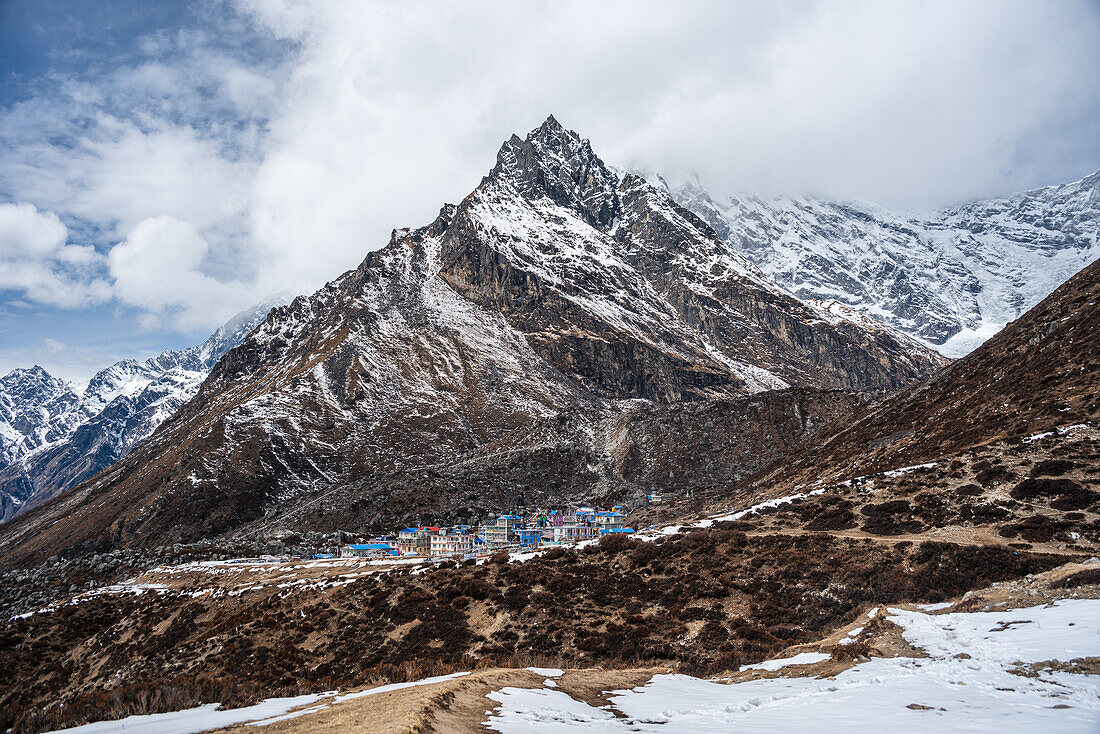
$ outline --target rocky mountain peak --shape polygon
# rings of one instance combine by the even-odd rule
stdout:
[[[50,374],[40,366],[36,365],[32,368],[16,369],[0,378],[0,471],[19,457],[46,442],[65,430],[66,417],[79,397],[71,384]]]
[[[75,391],[70,383],[54,376],[38,365],[31,368],[17,368],[0,378],[0,392],[20,404],[19,408],[33,411],[41,402],[51,400],[62,395],[74,395]]]
[[[35,390],[46,388],[55,391],[70,387],[67,383],[52,375],[39,365],[35,365],[30,368],[18,368],[13,370],[7,375],[0,379],[0,383],[8,390]]]
[[[876,206],[810,196],[763,198],[755,196],[712,197],[695,179],[674,190],[675,201],[707,222],[731,250],[745,256],[771,280],[803,300],[833,300],[881,320],[954,358],[966,353],[1035,304],[1100,254],[1100,171],[1078,181],[997,198],[976,201],[924,215],[896,214]]]
[[[545,122],[522,139],[515,135],[505,142],[498,153],[496,165],[487,180],[506,183],[528,198],[546,197],[559,204],[579,212],[588,223],[601,229],[609,228],[617,215],[620,203],[617,192],[618,178],[594,152],[589,141],[566,129],[551,114]]]

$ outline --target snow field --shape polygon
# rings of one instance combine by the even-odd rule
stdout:
[[[856,665],[833,678],[770,678],[727,685],[682,675],[657,675],[646,685],[614,693],[611,706],[621,715],[577,701],[560,690],[505,688],[489,696],[500,704],[485,724],[500,733],[617,732],[743,732],[787,734],[807,730],[808,721],[816,733],[850,732],[862,722],[882,731],[929,732],[1031,732],[1044,730],[1095,734],[1100,728],[1100,678],[1032,664],[1100,655],[1100,600],[1063,600],[1050,605],[996,612],[939,614],[890,608],[890,619],[903,628],[905,640],[929,653],[929,658],[878,658]],[[749,667],[772,670],[801,661],[802,655]]]

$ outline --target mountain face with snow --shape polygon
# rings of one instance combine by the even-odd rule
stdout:
[[[80,412],[77,408],[81,398],[71,384],[51,375],[39,366],[28,369],[17,369],[0,378],[0,470],[41,446],[58,440],[72,431],[74,421],[79,421]]]
[[[0,520],[7,520],[92,476],[126,454],[138,441],[148,436],[196,392],[201,382],[222,355],[241,342],[273,306],[286,301],[275,297],[235,316],[201,344],[185,350],[170,350],[142,362],[122,360],[95,374],[82,392],[38,367],[14,370],[0,381]]]
[[[776,389],[872,391],[922,381],[945,363],[937,354],[889,328],[871,327],[804,304],[770,283],[757,268],[718,239],[710,227],[639,176],[615,173],[576,135],[551,118],[525,138],[514,136],[503,144],[493,169],[459,205],[446,205],[427,227],[395,230],[388,245],[314,294],[272,311],[257,329],[219,361],[197,393],[158,432],[95,480],[61,497],[19,532],[59,516],[75,543],[109,530],[116,542],[142,543],[207,536],[259,522],[322,526],[342,512],[388,524],[427,511],[438,517],[469,517],[528,498],[556,500],[629,489],[627,430],[612,421],[640,407],[743,400]],[[799,408],[796,394],[780,409],[801,432],[818,422],[814,407]],[[679,483],[669,472],[660,481]]]
[[[801,298],[834,301],[881,320],[953,357],[963,355],[1019,316],[1100,255],[1100,172],[1076,182],[968,204],[922,216],[901,216],[876,207],[812,197],[765,199],[753,196],[711,197],[694,178],[675,190],[675,200],[709,223],[733,251],[744,256],[775,282]]]

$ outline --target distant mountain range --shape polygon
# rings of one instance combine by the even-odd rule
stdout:
[[[755,196],[712,197],[694,177],[674,190],[674,199],[709,223],[730,248],[755,264],[768,278],[800,298],[836,302],[879,319],[955,358],[965,354],[1045,297],[1069,277],[1100,257],[1100,175],[1099,171],[1079,181],[946,209],[926,216],[905,216],[874,206],[813,197],[767,199]]]
[[[38,366],[27,369],[16,369],[0,379],[0,520],[7,520],[105,469],[151,433],[193,395],[214,364],[249,333],[273,307],[288,299],[276,296],[235,316],[201,344],[183,351],[170,350],[144,361],[122,360],[96,373],[82,392]]]

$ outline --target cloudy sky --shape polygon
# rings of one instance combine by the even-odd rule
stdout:
[[[66,378],[79,380],[112,361],[195,344],[235,312],[279,290],[310,291],[384,245],[392,228],[427,223],[443,202],[460,200],[491,166],[501,140],[537,126],[549,114],[582,133],[609,162],[661,171],[674,181],[694,169],[713,192],[823,193],[915,211],[1080,178],[1100,168],[1100,10],[1098,2],[592,2],[348,2],[344,0],[164,0],[0,0],[0,372],[37,363]]]

